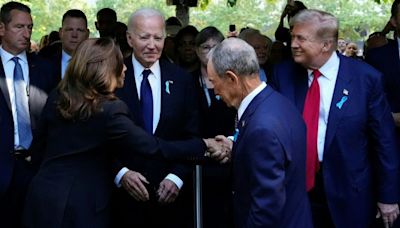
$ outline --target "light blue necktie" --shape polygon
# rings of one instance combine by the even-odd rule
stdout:
[[[146,131],[150,134],[153,134],[153,103],[152,92],[148,78],[148,77],[151,72],[152,71],[147,69],[142,72],[143,77],[141,85],[140,94],[140,102],[143,120],[143,126]]]
[[[22,147],[23,149],[27,149],[30,147],[32,140],[32,135],[29,112],[28,103],[27,99],[24,99],[24,96],[26,96],[26,88],[24,82],[23,74],[21,66],[19,62],[19,57],[13,57],[12,60],[15,64],[14,73],[14,87],[15,99],[17,118],[18,131],[19,141],[19,147]]]

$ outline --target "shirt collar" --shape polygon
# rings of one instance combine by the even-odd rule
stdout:
[[[62,62],[68,62],[71,58],[72,57],[63,50],[62,51]]]
[[[150,68],[146,68],[139,63],[139,61],[134,57],[136,56],[132,55],[132,61],[135,77],[136,78],[141,76],[143,71],[143,70],[147,69],[151,70],[152,74],[158,79],[160,78],[161,72],[159,61],[158,59]]]
[[[333,72],[337,72],[338,67],[339,69],[340,60],[336,52],[337,51],[333,52],[327,62],[325,62],[325,64],[318,69],[322,75],[323,76],[327,78],[328,80],[332,80],[338,75]],[[308,75],[311,75],[313,71],[312,69],[308,69]]]
[[[1,58],[7,62],[9,61],[13,61],[11,59],[14,57],[18,57],[20,61],[21,61],[25,64],[27,64],[28,63],[27,58],[26,51],[24,51],[15,56],[12,54],[3,49],[1,45],[0,50],[0,52]]]
[[[240,120],[240,119],[247,108],[248,106],[255,97],[267,86],[265,82],[262,82],[261,84],[245,97],[242,101],[238,109],[238,120]]]

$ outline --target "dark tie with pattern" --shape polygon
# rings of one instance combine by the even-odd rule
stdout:
[[[19,140],[19,144],[18,146],[24,149],[28,149],[30,147],[32,140],[32,133],[31,128],[29,111],[28,104],[28,100],[26,96],[27,91],[26,90],[26,86],[24,85],[24,81],[22,69],[18,57],[13,57],[12,60],[15,64],[14,73],[14,85],[15,101],[17,117],[18,132]]]
[[[140,92],[140,103],[142,112],[143,122],[143,126],[146,131],[151,134],[153,134],[153,101],[152,92],[148,78],[148,77],[151,72],[151,70],[145,69],[142,74],[143,76]]]
[[[320,90],[317,78],[318,79],[321,75],[321,74],[318,70],[314,70],[313,73],[314,77],[310,87],[309,88],[306,96],[304,108],[303,113],[303,117],[305,121],[307,128],[307,142],[306,165],[306,188],[308,192],[314,187],[315,181],[315,175],[319,168],[319,164],[317,148],[318,128],[318,124],[320,108]]]

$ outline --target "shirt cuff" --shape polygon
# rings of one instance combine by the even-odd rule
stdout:
[[[125,173],[129,171],[129,169],[125,167],[124,167],[118,172],[119,173],[115,176],[114,181],[115,184],[118,188],[121,187],[121,183],[120,183],[122,178],[125,174]]]
[[[164,178],[167,179],[175,183],[175,185],[179,188],[177,189],[181,189],[183,185],[183,181],[177,176],[171,173],[169,174]]]

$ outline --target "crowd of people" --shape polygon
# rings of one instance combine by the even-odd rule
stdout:
[[[255,28],[246,28],[230,31],[226,35],[211,25],[200,30],[190,25],[184,26],[176,17],[166,18],[156,9],[142,8],[132,13],[126,25],[118,21],[116,12],[108,7],[98,11],[96,25],[100,38],[90,38],[86,15],[79,9],[68,9],[62,17],[60,30],[43,37],[37,50],[32,49],[31,37],[33,24],[30,8],[22,3],[10,1],[2,5],[0,12],[0,227],[10,228],[27,227],[153,227],[190,228],[196,223],[194,193],[196,187],[201,187],[202,226],[206,228],[259,227],[339,228],[344,227],[399,227],[400,177],[400,37],[400,0],[394,0],[389,21],[382,31],[371,34],[364,49],[365,56],[360,56],[357,43],[340,38],[338,19],[332,13],[307,8],[301,1],[292,1],[284,8],[273,40]],[[194,186],[194,165],[201,165],[202,185]],[[394,40],[385,36],[390,30],[394,31]],[[283,27],[286,17],[290,28]]]

